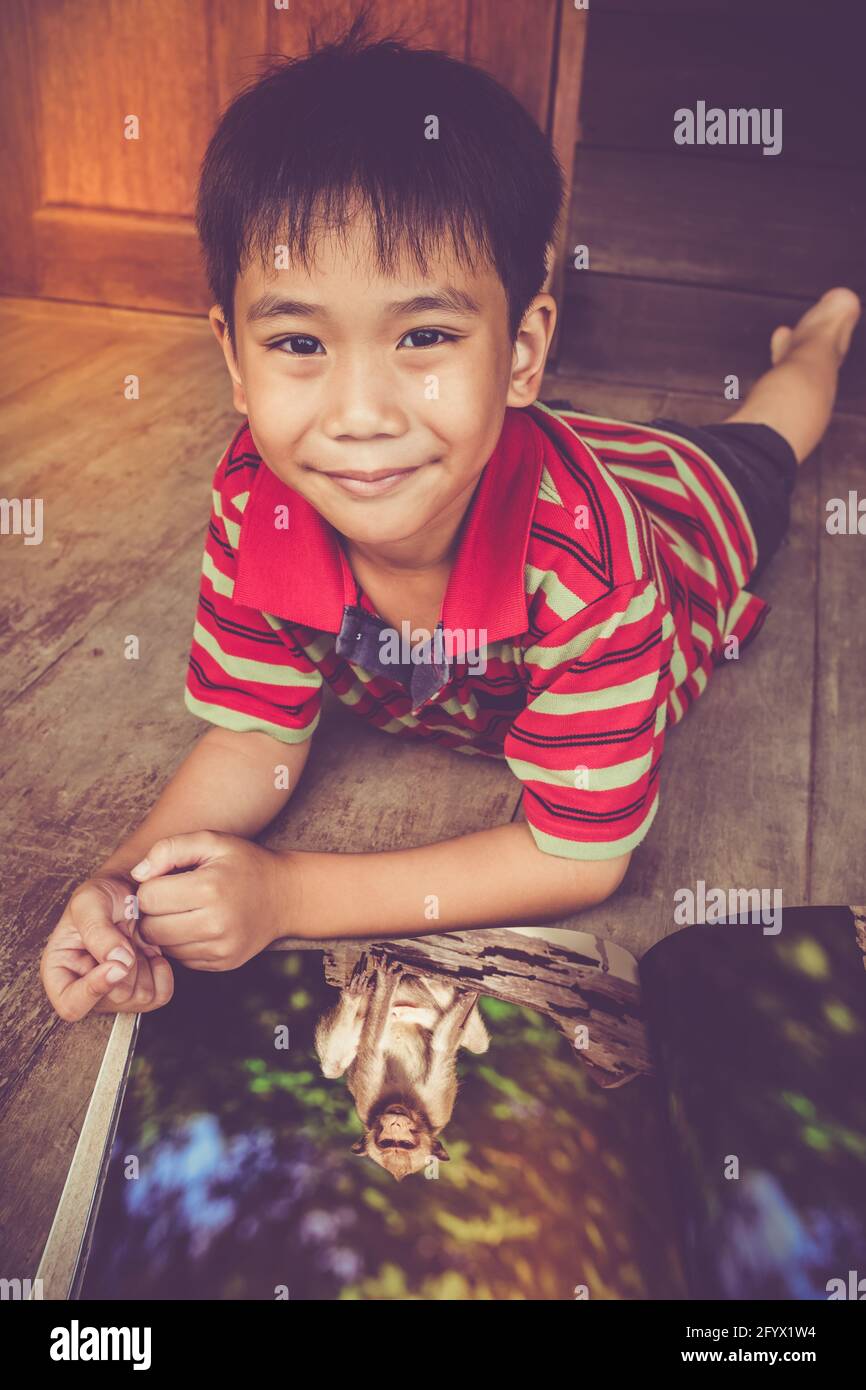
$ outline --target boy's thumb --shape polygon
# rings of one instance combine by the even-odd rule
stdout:
[[[206,861],[218,852],[221,839],[215,832],[207,830],[181,833],[160,839],[153,844],[144,859],[130,869],[130,875],[139,881],[165,874],[177,869],[193,868]]]

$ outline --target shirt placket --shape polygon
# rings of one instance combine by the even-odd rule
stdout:
[[[394,680],[393,666],[383,663],[379,654],[382,632],[390,630],[386,624],[363,607],[360,584],[355,581],[355,601],[345,605],[340,631],[337,636],[336,653],[371,673]],[[420,650],[420,661],[412,663],[411,677],[408,684],[408,691],[412,704],[411,713],[416,716],[430,702],[438,700],[451,675],[442,637],[442,624],[440,620],[434,635]]]

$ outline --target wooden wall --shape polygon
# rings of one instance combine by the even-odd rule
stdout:
[[[866,104],[863,79],[862,6],[839,1],[818,5],[797,0],[591,0],[581,111],[582,140],[576,151],[568,244],[589,246],[589,272],[567,272],[563,358],[571,375],[701,390],[709,378],[720,383],[726,371],[753,373],[764,368],[771,327],[790,320],[825,289],[841,283],[866,293]],[[721,107],[782,108],[782,153],[767,157],[755,146],[677,146],[673,140],[673,111],[702,101]],[[850,408],[861,398],[865,352],[858,345],[843,378],[841,401]]]

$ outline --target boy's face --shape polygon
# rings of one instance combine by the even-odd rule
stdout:
[[[506,406],[527,406],[537,398],[555,319],[555,303],[547,293],[536,296],[513,345],[508,332],[506,293],[494,269],[479,260],[473,273],[451,256],[429,262],[425,279],[411,262],[401,267],[399,278],[383,278],[370,254],[369,223],[356,217],[345,249],[327,232],[320,238],[312,276],[300,265],[269,272],[256,260],[238,278],[235,294],[236,361],[217,307],[209,315],[233,377],[235,407],[247,414],[256,448],[267,465],[346,537],[396,561],[435,552],[435,536],[451,534],[500,435]],[[433,296],[443,303],[422,303]]]

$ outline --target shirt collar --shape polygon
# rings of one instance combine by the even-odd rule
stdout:
[[[506,408],[501,433],[469,503],[443,603],[441,621],[444,628],[485,630],[488,644],[525,631],[528,623],[524,566],[543,462],[542,435],[528,412],[534,408]],[[345,608],[356,603],[356,584],[336,530],[298,493],[284,484],[261,459],[243,515],[238,545],[234,601],[306,627],[332,633],[340,632]],[[274,525],[278,507],[288,508],[288,525],[284,530]],[[256,452],[251,436],[243,440],[244,452]]]

